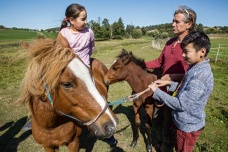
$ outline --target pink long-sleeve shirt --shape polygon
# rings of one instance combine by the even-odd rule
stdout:
[[[86,27],[85,27],[83,31],[79,32],[74,32],[67,27],[65,28],[64,28],[59,32],[63,35],[62,36],[66,38],[70,46],[73,50],[82,60],[87,66],[90,66],[90,58],[94,50],[94,33],[90,28]]]
[[[146,62],[147,69],[148,68],[153,68],[151,69],[158,68],[162,67],[163,69],[163,75],[168,74],[180,74],[185,73],[188,67],[188,66],[184,61],[183,57],[182,56],[182,50],[180,46],[180,42],[179,44],[178,42],[174,48],[174,44],[176,40],[176,38],[173,38],[168,41],[167,42],[162,52],[158,58],[154,60]]]

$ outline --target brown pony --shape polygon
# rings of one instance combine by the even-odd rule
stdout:
[[[86,66],[77,55],[74,54],[72,50],[68,48],[64,48],[53,40],[46,39],[42,40],[37,40],[34,44],[26,46],[28,49],[31,56],[31,60],[28,65],[23,82],[22,94],[18,100],[21,103],[27,104],[32,115],[32,133],[36,142],[42,145],[47,152],[59,151],[59,146],[67,145],[70,152],[79,151],[79,136],[81,135],[83,126],[87,126],[98,138],[106,138],[111,136],[116,129],[118,119],[108,106],[106,101],[100,94],[97,89],[100,85],[95,86],[91,69]],[[105,93],[104,88],[100,88],[103,92],[103,96],[107,96]]]
[[[143,91],[149,87],[147,86],[153,82],[153,81],[157,80],[159,74],[158,72],[155,74],[151,73],[146,70],[146,66],[143,60],[141,59],[137,59],[131,52],[129,53],[125,50],[123,49],[121,53],[105,75],[104,79],[106,84],[112,84],[121,81],[127,81],[133,91],[133,93],[138,93]],[[133,129],[133,140],[131,144],[132,148],[133,147],[137,144],[137,140],[139,136],[139,127],[141,122],[140,117],[141,119],[141,111],[142,107],[144,107],[146,112],[146,125],[145,123],[147,138],[147,151],[152,151],[152,147],[151,128],[152,124],[151,123],[153,112],[154,106],[154,102],[155,102],[151,96],[152,92],[151,89],[143,94],[136,100],[134,100],[133,107],[135,115],[135,123]]]

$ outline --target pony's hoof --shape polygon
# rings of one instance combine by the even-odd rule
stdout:
[[[138,141],[133,140],[130,146],[133,148],[136,146],[137,142]]]
[[[151,144],[147,144],[147,152],[152,152],[152,145]]]

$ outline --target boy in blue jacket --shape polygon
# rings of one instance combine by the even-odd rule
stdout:
[[[209,62],[209,59],[206,57],[209,52],[210,48],[210,41],[208,37],[205,33],[195,31],[190,33],[182,40],[181,45],[183,51],[182,55],[185,61],[189,66],[188,70],[186,71],[185,76],[181,83],[179,84],[176,82],[164,80],[158,80],[148,86],[153,92],[153,98],[165,103],[168,106],[173,109],[172,114],[173,120],[176,127],[176,138],[175,149],[177,152],[184,151],[193,151],[195,145],[197,140],[205,125],[205,119],[206,115],[204,110],[209,96],[211,93],[214,85],[214,81],[213,76]],[[168,91],[175,93],[172,97],[158,88],[162,86],[167,86]]]

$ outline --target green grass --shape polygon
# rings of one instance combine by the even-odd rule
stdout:
[[[37,32],[35,31],[31,31],[15,30],[10,29],[8,30],[0,30],[0,45],[3,44],[15,43],[15,42],[19,43],[20,40],[28,40],[35,39],[37,35]],[[43,33],[46,37],[51,38],[55,38],[57,34],[58,33],[49,32],[45,32]]]
[[[13,151],[24,152],[42,152],[44,151],[42,147],[34,141],[30,131],[25,132],[21,130],[22,126],[26,123],[26,118],[27,112],[24,106],[16,106],[14,102],[20,94],[20,85],[26,66],[26,50],[18,46],[13,47],[4,47],[0,49],[0,72],[1,70],[0,79],[0,151],[3,152]],[[228,151],[228,143],[227,145],[228,137],[228,105],[227,101],[228,97],[228,91],[227,87],[228,77],[228,66],[222,62],[217,62],[216,65],[213,61],[211,64],[215,80],[215,85],[206,107],[206,126],[197,143],[195,151],[198,152],[208,152],[220,151],[224,152]],[[161,52],[151,48],[151,40],[143,38],[136,40],[132,39],[126,40],[117,40],[101,42],[96,42],[95,52],[94,52],[93,56],[99,59],[107,65],[109,68],[120,52],[121,52],[122,48],[133,52],[135,56],[145,59],[145,61],[157,58]],[[134,149],[129,146],[132,140],[132,135],[131,124],[134,120],[133,115],[132,103],[125,103],[121,106],[113,106],[113,110],[119,119],[119,124],[115,136],[119,142],[117,151],[135,152],[146,151],[143,135],[145,130],[142,124],[140,128],[141,131],[138,143]],[[91,148],[93,152],[97,152],[112,151],[107,144],[99,140],[97,140],[93,137],[85,130],[85,132],[81,139],[82,145],[81,152],[88,150]],[[130,86],[125,82],[110,85],[109,92],[108,101],[114,101],[131,94]],[[212,46],[222,43],[224,44],[228,44],[228,42],[223,39],[212,40]],[[67,152],[68,151],[66,147],[62,147],[61,151]],[[8,41],[10,44],[14,39]],[[7,40],[3,40],[6,44],[7,44]]]

